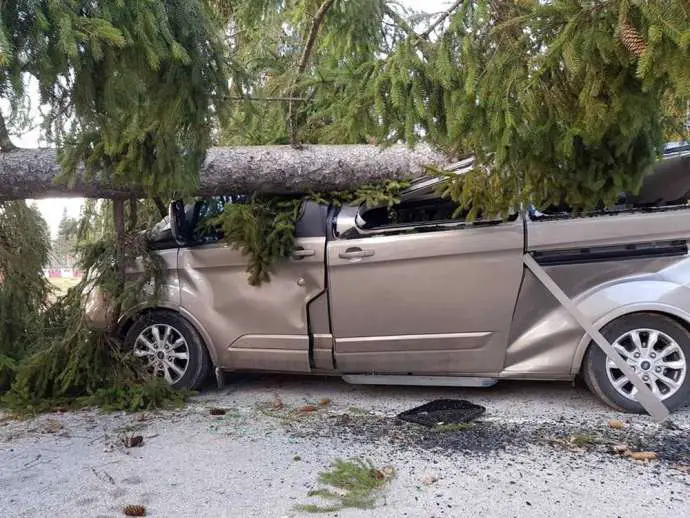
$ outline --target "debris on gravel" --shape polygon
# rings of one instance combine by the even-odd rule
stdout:
[[[434,473],[426,472],[422,475],[421,479],[421,483],[427,486],[429,486],[437,482],[439,477]]]
[[[142,446],[144,439],[142,435],[127,434],[122,437],[122,442],[126,448],[130,448]]]
[[[474,420],[485,413],[486,408],[480,405],[477,405],[465,400],[451,399],[437,399],[398,414],[398,419],[422,425],[430,428],[442,426],[464,424]]]
[[[689,429],[683,426],[676,430],[668,430],[651,422],[643,427],[628,427],[624,429],[608,428],[603,429],[595,423],[578,422],[574,420],[550,422],[530,422],[514,423],[489,420],[477,420],[470,426],[453,427],[442,433],[414,424],[404,422],[394,417],[354,415],[347,412],[338,414],[333,413],[307,423],[297,420],[283,423],[294,437],[314,438],[321,437],[337,437],[344,440],[357,440],[363,442],[388,442],[404,449],[414,448],[437,451],[456,451],[468,454],[482,454],[499,451],[522,449],[527,444],[581,451],[610,452],[613,445],[626,444],[626,449],[639,452],[658,452],[657,458],[669,462],[687,461],[690,457]]]
[[[56,433],[63,429],[63,425],[59,420],[55,419],[47,419],[42,430],[46,433]]]
[[[376,468],[370,460],[355,459],[347,460],[335,459],[332,468],[319,474],[318,480],[323,487],[310,490],[307,496],[318,499],[317,503],[301,504],[297,505],[295,509],[309,513],[316,513],[335,512],[346,508],[365,509],[373,509],[380,498],[380,492],[384,485],[395,476],[395,468],[388,466]]]
[[[337,495],[343,490],[320,482],[317,474],[333,471],[333,459],[369,459],[375,470],[366,475],[387,482],[372,494],[376,511],[346,508],[332,512],[343,518],[436,516],[645,516],[651,518],[686,515],[690,499],[690,409],[682,409],[660,425],[645,415],[620,415],[599,404],[588,391],[559,383],[502,383],[490,389],[350,386],[337,379],[270,376],[247,377],[221,392],[212,390],[192,398],[184,409],[128,414],[118,412],[106,414],[93,410],[49,414],[18,421],[0,413],[0,516],[75,516],[118,516],[131,503],[145,506],[146,517],[244,516],[249,518],[306,517],[298,505],[339,506],[339,500],[307,495],[311,491],[328,490]],[[487,408],[486,413],[468,425],[426,427],[397,419],[399,413],[437,399],[468,399]],[[127,448],[121,438],[126,434],[144,437],[144,448]],[[63,426],[57,433],[46,433],[51,418]],[[623,429],[607,426],[612,418],[625,422]],[[210,416],[210,407],[227,410],[224,415]],[[298,412],[305,405],[315,406],[318,411]],[[391,478],[384,466],[395,466],[395,476]]]
[[[622,429],[626,426],[625,425],[621,420],[616,419],[612,419],[608,421],[608,426],[613,429]]]
[[[123,510],[124,515],[134,517],[141,517],[146,516],[146,510],[144,506],[140,505],[126,505]]]
[[[629,456],[634,460],[647,461],[656,460],[658,455],[654,452],[646,451],[641,451],[639,452],[630,452]]]

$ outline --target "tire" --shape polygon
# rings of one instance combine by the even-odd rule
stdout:
[[[601,331],[606,338],[639,374],[649,376],[647,385],[655,389],[670,412],[690,402],[690,331],[671,318],[660,314],[650,313],[637,313],[621,317],[606,325]],[[612,365],[607,365],[607,357],[599,347],[592,342],[589,347],[583,362],[583,375],[588,388],[605,403],[615,409],[623,412],[645,413],[644,409],[631,395],[633,388],[622,373]],[[620,388],[615,387],[617,381]]]
[[[211,363],[207,349],[198,333],[188,321],[174,311],[156,310],[143,315],[134,322],[125,336],[125,346],[134,352],[135,356],[141,357],[150,372],[165,379],[175,389],[199,389],[207,378],[211,367]]]

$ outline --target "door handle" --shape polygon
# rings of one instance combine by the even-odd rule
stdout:
[[[339,257],[345,259],[349,259],[370,257],[375,254],[374,250],[363,250],[358,247],[352,247],[354,248],[349,248],[344,251],[339,253]]]
[[[302,259],[306,257],[310,257],[315,255],[315,250],[311,249],[295,249],[292,254],[292,258],[297,260]]]

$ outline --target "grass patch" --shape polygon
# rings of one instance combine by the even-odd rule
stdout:
[[[569,442],[577,447],[586,447],[594,445],[598,443],[598,439],[594,435],[586,434],[577,434],[570,437]]]
[[[321,473],[318,480],[324,487],[310,491],[307,496],[333,502],[328,504],[300,504],[295,508],[300,511],[310,513],[318,513],[335,512],[346,508],[371,509],[375,507],[379,492],[396,473],[391,467],[378,469],[369,461],[365,461],[360,459],[346,460],[337,459],[333,464],[332,469]]]
[[[59,277],[55,278],[50,278],[48,279],[51,286],[53,287],[54,291],[51,295],[51,301],[57,300],[59,298],[65,295],[70,288],[76,287],[79,283],[81,279],[73,277],[74,278],[66,278]]]

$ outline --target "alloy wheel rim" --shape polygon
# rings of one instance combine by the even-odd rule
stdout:
[[[641,378],[657,397],[664,400],[676,394],[683,384],[687,373],[687,362],[684,352],[677,342],[667,334],[658,330],[646,328],[641,328],[625,332],[612,343],[613,347],[626,362]],[[609,381],[617,392],[628,399],[635,401],[638,390],[610,358],[606,358],[606,370]]]
[[[185,374],[189,365],[189,348],[186,340],[179,330],[168,324],[154,324],[147,327],[139,333],[134,344],[134,355],[142,359],[148,372],[155,376],[164,378],[168,384],[172,385],[179,381]]]

